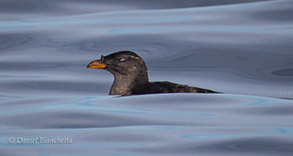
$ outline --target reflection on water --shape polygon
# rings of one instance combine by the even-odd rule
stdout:
[[[88,0],[81,2],[73,0],[69,1],[33,1],[5,0],[0,2],[0,71],[0,108],[0,145],[1,155],[25,155],[44,154],[65,155],[71,153],[78,155],[229,155],[293,155],[292,131],[293,99],[292,24],[293,2],[289,0],[261,1],[256,0],[222,1],[188,1],[166,0],[138,2],[130,0],[126,2],[114,1],[109,2]],[[88,70],[85,66],[93,59],[119,50],[133,50],[143,57],[148,67],[151,81],[166,80],[211,89],[225,94],[164,94],[123,97],[107,95],[113,79],[111,74],[105,71]],[[37,137],[58,138],[72,138],[73,144],[17,144],[17,137],[28,138]]]
[[[134,153],[135,154],[181,155],[206,154],[211,155],[234,154],[239,153],[245,155],[249,154],[288,155],[292,154],[293,143],[291,138],[293,133],[290,120],[292,115],[292,100],[287,100],[248,96],[225,94],[218,95],[190,94],[166,94],[162,95],[148,95],[128,97],[112,97],[108,96],[76,97],[66,96],[56,97],[28,98],[16,100],[6,98],[5,106],[0,115],[1,131],[1,144],[4,150],[14,147],[24,150],[27,154],[44,151],[52,152],[49,150],[62,148],[65,153],[75,151],[76,147],[83,146],[89,155],[97,153],[108,154]],[[35,145],[25,146],[15,143],[7,144],[6,138],[11,136],[27,138],[32,137],[67,137],[73,140],[72,145]]]

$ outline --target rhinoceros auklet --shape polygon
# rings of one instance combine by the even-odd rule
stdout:
[[[119,51],[106,56],[102,55],[99,60],[95,60],[88,64],[87,68],[100,69],[104,69],[110,72],[114,75],[114,80],[109,94],[112,95],[124,95],[122,96],[131,95],[147,94],[162,93],[217,93],[217,92],[210,90],[173,83],[167,81],[159,82],[149,82],[148,77],[147,68],[143,60],[140,56],[135,53],[131,51]]]

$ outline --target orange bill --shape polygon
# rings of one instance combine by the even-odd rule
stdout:
[[[101,63],[97,61],[92,61],[94,62],[89,63],[87,67],[89,68],[98,69],[104,69],[106,66],[106,64]]]

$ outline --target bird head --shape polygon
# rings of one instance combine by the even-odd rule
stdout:
[[[121,52],[116,52],[109,55],[105,56],[102,55],[100,59],[90,62],[87,67],[89,68],[96,69],[104,69],[110,72],[115,76],[120,75],[140,75],[140,73],[148,71],[147,70],[147,68],[143,60],[140,56],[133,52],[129,51],[119,51]]]

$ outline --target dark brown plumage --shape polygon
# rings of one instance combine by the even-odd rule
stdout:
[[[110,72],[114,75],[114,80],[109,95],[136,95],[145,94],[166,93],[217,93],[217,92],[210,90],[184,85],[173,83],[167,81],[161,82],[149,82],[148,77],[147,68],[143,60],[140,56],[133,52],[129,51],[121,51],[105,56],[101,55],[101,59],[92,61],[87,67],[97,69],[104,69]]]

